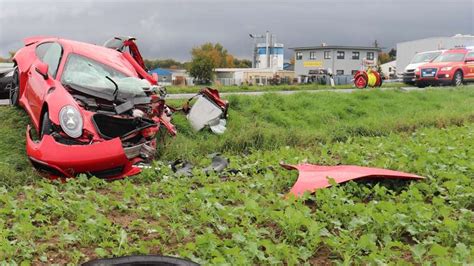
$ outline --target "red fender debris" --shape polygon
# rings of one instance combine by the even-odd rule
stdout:
[[[396,171],[384,169],[349,165],[327,166],[314,165],[310,164],[289,165],[280,163],[281,166],[289,170],[298,170],[299,174],[298,179],[289,192],[297,197],[301,196],[305,191],[314,192],[319,189],[332,186],[329,182],[328,177],[334,179],[336,183],[341,183],[356,179],[367,178],[407,179],[423,179],[424,177],[412,174]]]

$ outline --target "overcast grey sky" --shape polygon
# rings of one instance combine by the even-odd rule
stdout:
[[[252,46],[248,33],[263,33],[268,30],[276,34],[278,41],[284,43],[286,48],[295,46],[318,45],[323,42],[335,45],[371,45],[376,38],[381,46],[391,48],[398,42],[428,37],[474,33],[474,0],[372,0],[368,1],[336,0],[331,1],[277,0],[193,0],[143,1],[109,0],[96,1],[84,0],[66,1],[0,0],[0,56],[6,56],[10,50],[18,50],[22,45],[22,39],[29,36],[40,35],[57,36],[99,44],[115,35],[129,35],[137,37],[143,54],[147,58],[174,58],[180,60],[189,60],[191,48],[209,41],[222,43],[232,55],[243,58],[250,58]],[[286,60],[292,52],[286,49]]]

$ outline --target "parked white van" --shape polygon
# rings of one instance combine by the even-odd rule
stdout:
[[[424,64],[428,63],[432,61],[445,51],[446,50],[439,50],[435,51],[430,51],[417,53],[412,59],[409,64],[405,69],[403,75],[403,82],[407,84],[414,85],[415,83],[415,69],[419,67]]]

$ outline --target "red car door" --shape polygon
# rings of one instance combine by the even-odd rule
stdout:
[[[63,51],[61,46],[57,43],[44,43],[37,46],[36,53],[38,57],[31,66],[28,72],[28,77],[26,85],[25,95],[28,101],[29,108],[31,113],[31,117],[35,124],[36,128],[39,128],[40,116],[44,97],[49,89],[53,84],[52,80],[56,77],[57,72]],[[44,64],[48,65],[48,77],[46,80],[37,70],[39,64]]]
[[[470,61],[473,60],[474,60],[474,52],[469,52],[465,58],[464,60],[467,60],[463,63],[465,64],[464,76],[465,74],[464,79],[474,80],[474,61]]]

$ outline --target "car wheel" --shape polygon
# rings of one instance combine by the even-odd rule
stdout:
[[[130,256],[111,258],[100,259],[96,259],[91,261],[86,262],[81,266],[103,266],[134,265],[138,266],[141,265],[173,266],[195,266],[200,265],[194,262],[184,259],[172,257],[157,255],[136,255],[134,256]]]
[[[10,87],[9,98],[12,105],[17,106],[19,105],[19,94],[20,90],[19,81],[19,76],[18,69],[17,66],[14,70],[13,76]]]
[[[459,86],[463,85],[463,76],[462,72],[458,70],[454,75],[453,80],[452,82],[453,86]]]
[[[420,88],[425,88],[426,86],[426,84],[422,83],[416,83],[417,87]]]
[[[49,113],[47,112],[45,112],[42,119],[42,122],[40,130],[40,139],[42,139],[44,135],[50,135],[52,132],[52,124],[49,118]]]

